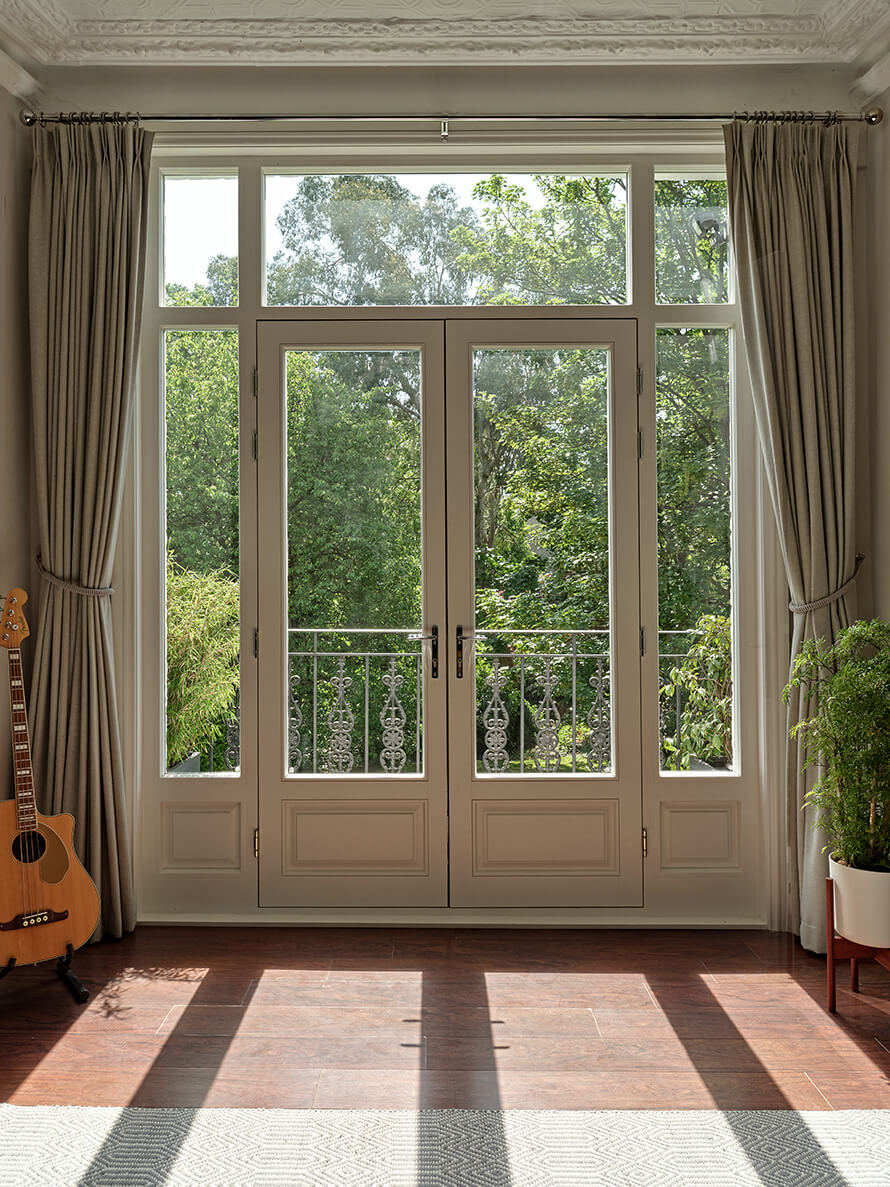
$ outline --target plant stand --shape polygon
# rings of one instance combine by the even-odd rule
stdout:
[[[834,923],[834,880],[829,876],[826,880],[827,977],[827,1008],[830,1013],[836,1013],[835,960],[850,958],[850,990],[855,993],[859,991],[859,965],[861,960],[872,959],[890,972],[890,948],[872,948],[836,935]]]

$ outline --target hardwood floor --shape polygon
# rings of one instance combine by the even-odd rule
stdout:
[[[55,976],[54,963],[15,969],[0,985],[0,1099],[18,1104],[327,1108],[811,1109],[890,1108],[890,974],[872,963],[862,966],[860,995],[849,993],[844,965],[840,969],[837,1016],[825,1013],[825,959],[808,955],[789,935],[760,932],[577,930],[204,928],[143,926],[122,941],[105,941],[76,952],[73,966],[92,995],[85,1006],[76,1004]]]

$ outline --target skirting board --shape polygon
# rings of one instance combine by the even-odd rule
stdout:
[[[578,909],[555,910],[537,909],[505,910],[430,908],[404,909],[305,909],[266,908],[253,913],[149,912],[139,913],[138,922],[142,924],[244,926],[457,927],[528,928],[586,928],[768,930],[766,920],[756,917],[633,917],[616,912],[597,912],[594,917],[590,910]]]

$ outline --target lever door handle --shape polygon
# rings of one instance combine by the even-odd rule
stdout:
[[[472,638],[475,633],[471,630],[465,630],[460,624],[456,628],[456,677],[460,679],[464,677],[464,647],[465,641]]]
[[[414,641],[419,641],[430,642],[431,646],[430,665],[430,676],[434,679],[438,678],[439,674],[439,629],[437,625],[433,625],[430,629],[430,634],[426,635],[420,633],[408,635],[408,639]]]

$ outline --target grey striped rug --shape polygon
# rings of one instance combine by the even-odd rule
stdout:
[[[86,1108],[0,1105],[0,1184],[33,1187],[178,1185],[328,1187],[573,1187],[592,1185],[731,1187],[766,1184],[770,1187],[886,1187],[890,1182],[890,1111],[807,1112],[443,1110],[385,1111]]]

